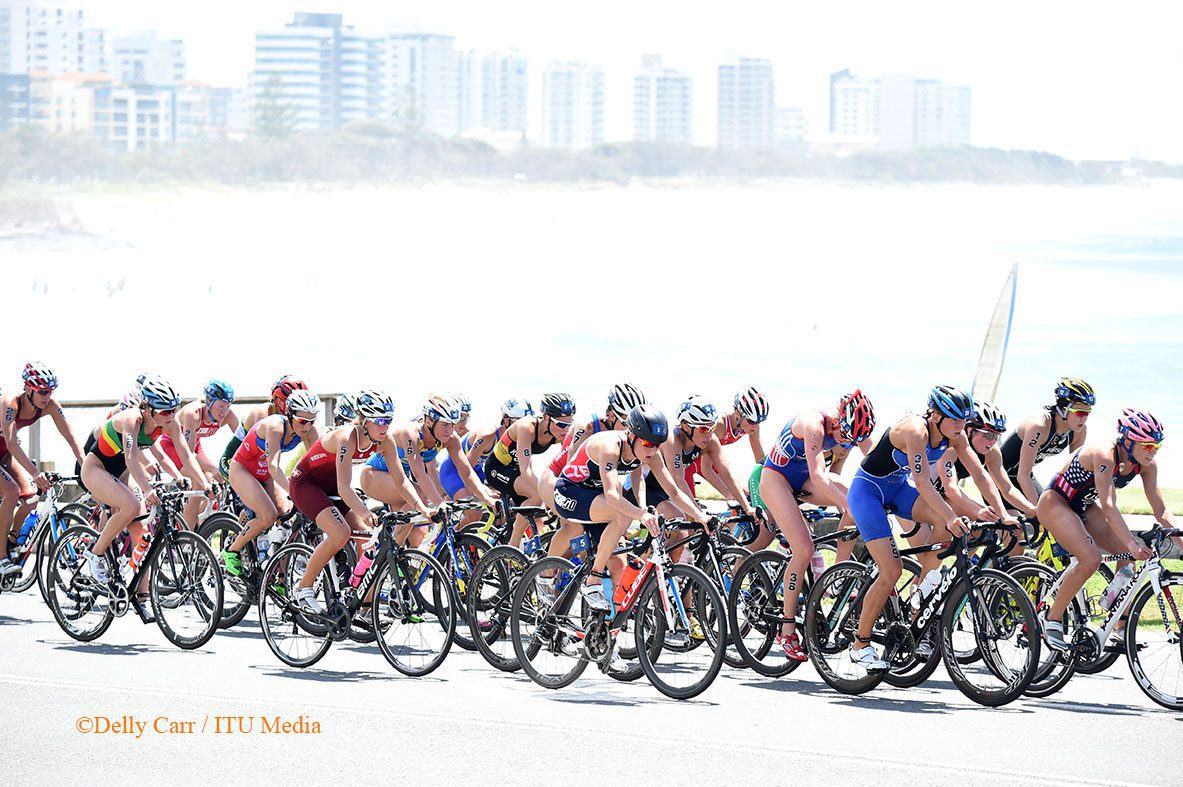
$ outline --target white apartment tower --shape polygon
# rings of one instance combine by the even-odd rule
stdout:
[[[117,80],[127,83],[147,83],[161,85],[176,85],[186,80],[186,62],[183,41],[175,39],[158,39],[155,32],[142,32],[132,36],[114,38],[111,43],[111,58],[112,74]]]
[[[95,73],[107,71],[104,36],[101,30],[86,28],[83,11],[64,6],[43,4],[30,0],[0,0],[0,73],[21,74],[40,72],[59,74],[75,72]]]
[[[529,91],[527,59],[518,53],[481,53],[473,51],[459,56],[459,130],[484,129],[494,132],[524,133],[527,127],[528,95]]]
[[[255,32],[255,69],[252,75],[251,98],[256,115],[263,106],[274,104],[291,113],[295,129],[321,129],[336,128],[355,120],[386,116],[385,87],[385,42],[383,37],[361,34],[344,25],[340,14],[296,13],[293,21],[281,29]]]
[[[386,92],[389,114],[401,122],[446,137],[455,136],[460,130],[460,105],[461,101],[460,62],[452,36],[417,32],[389,33],[386,38],[387,63]]]
[[[551,63],[544,74],[543,85],[543,144],[547,147],[574,150],[592,148],[602,143],[604,124],[604,72],[601,67],[579,63]]]
[[[643,55],[642,60],[642,71],[634,77],[633,86],[634,140],[665,142],[682,145],[691,145],[693,140],[693,86],[691,77],[684,72],[663,67],[660,55]]]
[[[865,137],[878,135],[879,101],[878,79],[855,76],[848,68],[830,75],[830,115],[829,126],[830,134]]]
[[[945,85],[942,81],[921,79],[915,82],[915,130],[917,147],[962,147],[970,145],[971,108],[971,89],[966,86]]]
[[[773,68],[769,60],[743,57],[732,63],[718,65],[718,86],[717,145],[721,148],[750,147],[766,147],[775,144],[775,90]]]
[[[885,150],[907,150],[917,148],[966,146],[970,144],[971,92],[970,87],[948,85],[941,80],[919,79],[908,73],[889,73],[876,77],[857,76],[847,69],[830,75],[830,132],[840,136],[878,137],[878,148]]]

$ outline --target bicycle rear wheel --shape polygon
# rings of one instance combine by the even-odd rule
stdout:
[[[156,549],[150,568],[149,593],[157,624],[167,639],[179,648],[194,649],[205,644],[218,628],[222,606],[223,585],[217,559],[206,541],[194,533],[182,530],[165,537],[165,542]]]
[[[573,564],[562,557],[546,557],[527,568],[515,590],[511,618],[511,636],[518,660],[524,672],[536,683],[547,688],[556,689],[570,685],[583,673],[589,663],[582,644],[583,605],[578,588],[571,585],[575,580]],[[545,574],[552,575],[555,598],[554,602],[547,601],[539,593],[538,581]]]
[[[416,550],[406,550],[385,561],[378,571],[372,607],[372,624],[381,653],[391,665],[402,674],[415,677],[426,675],[438,668],[450,652],[457,625],[457,611],[452,594],[452,580],[446,569],[427,553]]]
[[[657,572],[653,572],[642,589],[633,617],[638,642],[661,641],[662,647],[655,659],[651,648],[639,647],[636,652],[645,675],[660,692],[674,699],[688,699],[699,695],[709,687],[720,671],[727,640],[726,619],[722,597],[706,574],[696,567],[685,564],[674,564],[667,574],[665,587],[660,587]],[[660,615],[666,625],[663,635],[656,630],[655,621]],[[692,618],[697,618],[701,633],[692,624]]]
[[[783,615],[784,595],[783,583],[780,579],[787,557],[777,550],[762,550],[745,559],[735,573],[728,599],[728,620],[732,622],[730,640],[745,665],[760,674],[769,677],[781,677],[795,670],[801,663],[787,659],[782,649],[774,646],[774,641],[780,630]]]
[[[269,647],[283,663],[297,667],[307,667],[320,660],[332,644],[329,626],[309,621],[299,610],[295,597],[297,585],[303,576],[313,549],[305,544],[292,544],[281,549],[274,555],[264,571],[258,605],[260,624]],[[327,596],[325,589],[329,582],[327,570],[321,572],[313,586],[322,605],[327,607]]]
[[[869,569],[857,561],[843,561],[826,570],[814,585],[806,604],[806,616],[804,630],[807,652],[815,668],[826,683],[837,691],[847,694],[860,694],[871,690],[885,679],[887,672],[869,672],[863,667],[851,661],[848,652],[858,630],[863,597],[870,582]],[[882,634],[873,634],[873,638],[882,641]]]
[[[37,581],[42,600],[48,605],[48,576],[56,541],[54,533],[62,534],[66,529],[77,526],[88,527],[89,523],[80,515],[64,511],[58,512],[56,530],[52,521],[42,531],[41,540],[37,547],[36,565]]]
[[[1040,663],[1040,636],[1033,605],[1022,586],[1006,573],[992,569],[982,569],[972,576],[968,594],[964,583],[957,583],[942,609],[942,655],[947,670],[955,685],[970,699],[980,704],[995,707],[1007,704],[1022,695],[1035,675]],[[966,664],[956,656],[976,645],[982,652],[981,660]]]
[[[502,671],[513,672],[520,669],[510,634],[513,593],[530,562],[517,547],[504,545],[492,548],[480,561],[470,583],[467,602],[467,617],[470,625],[482,634],[474,639],[478,651],[489,664]]]
[[[1024,694],[1031,697],[1046,697],[1060,690],[1071,678],[1076,670],[1075,653],[1062,653],[1051,647],[1041,647],[1039,664],[1034,677]],[[1020,585],[1038,613],[1050,603],[1047,596],[1055,582],[1056,572],[1045,564],[1034,561],[1027,561],[1009,567],[1008,572]],[[1073,598],[1067,614],[1071,621],[1083,621],[1083,615],[1077,599]],[[1075,636],[1083,635],[1073,626]]]
[[[1130,608],[1125,640],[1127,656],[1131,672],[1142,691],[1157,704],[1176,711],[1183,710],[1183,576],[1164,571],[1160,577],[1161,592],[1155,593],[1153,582],[1146,584],[1137,594]]]
[[[727,629],[728,645],[724,653],[724,661],[728,666],[740,669],[745,668],[747,664],[737,649],[733,637],[733,628],[730,624],[731,617],[730,594],[731,589],[735,583],[735,576],[740,566],[752,553],[744,547],[734,546],[724,548],[722,559],[719,567],[722,573],[723,586],[718,588],[727,606],[728,622]]]
[[[74,639],[85,642],[94,640],[105,632],[114,620],[114,613],[109,604],[106,588],[99,586],[92,577],[83,553],[91,548],[99,535],[88,526],[74,526],[65,531],[59,538],[52,553],[47,584],[50,609],[62,630]]]
[[[245,578],[232,576],[222,568],[221,572],[223,579],[223,599],[219,619],[219,628],[229,629],[242,621],[250,609],[253,592],[249,589]],[[242,527],[237,518],[227,513],[218,512],[205,519],[198,527],[198,534],[208,544],[221,565],[221,552],[230,546],[241,531]],[[242,550],[241,558],[247,565],[243,567],[250,571],[250,564],[254,562],[257,553],[253,544]]]
[[[467,614],[467,603],[468,588],[472,583],[473,575],[482,558],[491,548],[487,541],[473,534],[468,533],[456,536],[454,553],[450,550],[445,549],[439,558],[452,580],[453,593],[451,606],[457,618],[454,635],[455,643],[465,650],[472,651],[478,649],[474,640],[478,633],[471,630]]]

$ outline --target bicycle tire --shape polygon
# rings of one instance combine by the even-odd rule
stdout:
[[[223,604],[219,622],[219,629],[231,629],[243,620],[253,605],[243,579],[231,576],[222,566],[223,588]],[[219,561],[223,547],[228,546],[242,530],[242,525],[236,517],[224,512],[216,512],[200,523],[197,530],[198,535],[210,545]],[[250,560],[257,554],[252,543],[244,552],[246,559]]]
[[[52,541],[52,527],[47,525],[41,533],[41,542],[37,547],[36,570],[38,587],[43,601],[48,605],[49,601],[47,592],[48,576],[52,553],[56,542]],[[89,527],[88,522],[79,515],[72,513],[65,513],[64,508],[58,515],[62,533],[72,527]]]
[[[715,586],[706,574],[696,567],[686,564],[675,564],[669,570],[666,580],[674,585],[676,591],[670,591],[670,608],[676,623],[680,621],[687,626],[686,634],[691,640],[695,639],[689,628],[689,610],[682,611],[686,615],[674,611],[680,608],[680,600],[688,596],[694,601],[697,607],[694,612],[703,630],[703,637],[699,645],[681,651],[663,647],[655,659],[651,648],[637,647],[640,664],[651,684],[663,694],[674,699],[683,700],[698,696],[711,685],[721,670],[727,639],[726,615],[721,611],[723,600]],[[680,665],[666,672],[673,653],[696,657],[701,664],[701,676],[691,684],[683,686],[672,683],[670,677],[685,675],[685,660],[678,660]],[[642,589],[635,608],[644,612],[653,607],[655,617],[666,605],[656,606],[659,589],[657,572],[653,572]],[[642,642],[648,642],[648,627],[654,625],[647,614],[635,615],[636,637]],[[662,643],[674,633],[667,630],[663,636],[655,632],[653,640]],[[711,651],[711,657],[704,659],[702,652],[705,647]]]
[[[114,613],[108,604],[100,600],[105,598],[101,591],[94,587],[82,551],[91,547],[98,538],[98,533],[87,525],[73,526],[63,532],[55,546],[49,570],[48,589],[49,605],[56,621],[66,634],[77,641],[88,642],[98,638],[109,628],[115,617]],[[96,611],[100,618],[94,625],[84,629],[71,625],[76,621]],[[72,606],[64,606],[68,600]]]
[[[728,601],[728,619],[731,629],[730,640],[746,666],[764,677],[780,678],[794,670],[802,663],[787,659],[781,651],[773,646],[780,629],[783,606],[783,582],[774,585],[774,580],[788,558],[784,553],[769,549],[754,553],[745,560],[736,571]]]
[[[952,640],[953,632],[958,630],[955,624],[968,600],[965,583],[957,582],[941,611],[942,659],[953,682],[966,697],[979,704],[989,707],[998,707],[1014,701],[1027,689],[1038,668],[1041,642],[1034,607],[1023,588],[1009,575],[995,569],[981,569],[971,575],[970,590],[978,600],[981,619],[970,618],[979,648],[992,650],[992,656],[983,655],[981,667],[961,663],[957,657],[959,646]],[[1010,633],[1007,641],[1016,657],[1008,660],[998,650],[1000,639],[995,632]],[[975,676],[987,680],[985,673],[1002,685],[996,687],[976,684]],[[1011,597],[1003,606],[998,603],[999,595],[1006,593]],[[1005,665],[1005,674],[998,676],[999,665]]]
[[[501,671],[514,672],[521,669],[510,636],[510,623],[513,595],[522,574],[529,565],[529,559],[518,549],[508,544],[495,547],[485,554],[474,573],[467,600],[467,616],[471,625],[484,632],[474,640],[479,653],[492,666]]]
[[[260,624],[264,637],[272,651],[280,661],[289,666],[304,668],[316,663],[326,654],[332,643],[327,626],[314,626],[301,615],[294,599],[296,585],[313,551],[313,547],[295,542],[279,550],[264,570],[257,606]],[[291,655],[280,647],[280,635],[292,638],[295,645],[297,636],[308,638],[303,655]],[[315,585],[322,595],[330,580],[326,566]]]
[[[371,613],[371,622],[379,648],[387,662],[399,672],[412,677],[420,677],[436,670],[447,657],[455,639],[458,611],[452,599],[451,576],[441,563],[427,553],[419,550],[408,549],[388,557],[377,571]],[[423,662],[411,663],[411,656],[421,650],[433,654]],[[424,583],[429,584],[430,604],[425,600]],[[390,633],[396,631],[397,647],[390,640]],[[410,635],[407,639],[397,638],[397,632]],[[407,645],[413,637],[417,644]],[[432,643],[426,642],[433,633]]]
[[[1156,686],[1153,673],[1157,672],[1154,657],[1161,663],[1164,675],[1169,669],[1175,676],[1173,682],[1176,692],[1183,683],[1183,623],[1180,619],[1183,596],[1183,575],[1164,570],[1159,577],[1165,601],[1156,596],[1153,583],[1148,583],[1139,590],[1128,610],[1129,617],[1125,638],[1127,660],[1132,674],[1140,689],[1153,701],[1163,707],[1176,711],[1183,710],[1183,695],[1173,694]],[[1140,626],[1144,611],[1152,597],[1157,598],[1150,615],[1165,610],[1167,620],[1162,621],[1171,631],[1164,646],[1156,647],[1150,636],[1151,631],[1158,633],[1158,626]]]
[[[451,581],[453,605],[458,616],[453,636],[456,644],[463,649],[469,651],[477,650],[475,636],[471,630],[467,614],[467,589],[472,582],[472,577],[484,554],[492,548],[487,541],[471,533],[467,533],[456,536],[454,553],[445,548],[438,561],[447,569]],[[453,567],[453,557],[458,565]]]
[[[149,595],[157,624],[164,636],[178,648],[189,650],[198,648],[206,644],[218,628],[223,595],[223,582],[217,559],[207,541],[191,531],[174,532],[155,552],[149,570]],[[180,632],[174,622],[179,616],[178,612],[183,608],[185,595],[189,597],[196,617],[203,623],[193,634],[187,635]],[[171,592],[180,596],[183,603],[175,604],[171,598],[166,604],[165,593]]]
[[[582,604],[578,589],[564,595],[566,585],[558,586],[565,579],[567,583],[577,581],[573,574],[574,565],[569,560],[559,557],[547,557],[536,562],[526,569],[515,591],[511,616],[511,636],[518,660],[523,670],[535,683],[546,688],[559,689],[569,685],[579,678],[590,663],[584,656],[563,652],[563,646],[574,647],[576,643],[566,630],[572,627],[569,610],[573,604],[581,604],[579,631],[582,630]],[[556,606],[543,604],[537,594],[536,583],[539,576],[546,571],[554,572],[557,592],[564,602]],[[562,672],[544,673],[533,661],[544,653],[544,644],[546,654],[565,657],[570,664]],[[578,642],[577,649],[582,650],[582,643]]]
[[[835,564],[825,571],[814,585],[806,603],[806,650],[816,670],[826,684],[843,694],[856,695],[872,690],[886,679],[887,671],[870,672],[850,661],[848,651],[858,627],[864,591],[870,577],[868,567],[856,561],[844,561]]]
[[[733,628],[730,623],[730,591],[734,583],[735,572],[742,563],[751,553],[747,548],[739,546],[728,546],[723,549],[723,563],[720,567],[724,574],[725,586],[717,588],[727,604],[728,623],[727,628],[728,645],[724,653],[724,663],[733,668],[741,669],[746,668],[747,664],[736,648],[733,639]]]
[[[1041,652],[1041,663],[1024,694],[1030,697],[1041,698],[1049,696],[1062,689],[1076,672],[1076,659],[1074,653],[1062,653],[1050,647],[1042,647]],[[1053,569],[1037,560],[1008,566],[1007,571],[1022,587],[1038,612],[1047,606],[1047,595],[1055,581],[1057,574]],[[1069,618],[1076,621],[1082,618],[1078,601],[1075,597],[1070,603]]]

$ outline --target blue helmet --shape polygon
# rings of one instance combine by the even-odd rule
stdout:
[[[218,379],[211,379],[204,388],[204,393],[207,405],[219,400],[224,400],[230,403],[233,403],[235,396],[233,388],[230,384]]]
[[[933,388],[928,399],[928,408],[948,418],[963,420],[971,418],[974,413],[974,403],[972,397],[959,389],[949,386],[941,385]]]

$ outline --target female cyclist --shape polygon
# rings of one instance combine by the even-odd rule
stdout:
[[[760,436],[760,425],[767,420],[769,413],[769,406],[763,394],[754,387],[749,387],[735,394],[733,411],[717,422],[715,432],[722,446],[731,445],[747,437],[757,467],[761,466],[766,456]],[[686,468],[687,482],[694,490],[694,476],[700,476],[715,489],[721,491],[724,483],[714,465],[710,463],[703,463],[701,457]]]
[[[230,409],[234,399],[234,389],[226,382],[215,379],[208,382],[204,389],[203,399],[196,400],[180,408],[176,416],[176,421],[191,452],[195,457],[204,474],[211,483],[219,474],[218,466],[206,455],[201,440],[217,433],[224,425],[234,430],[238,429],[239,419]],[[194,497],[187,500],[183,512],[186,524],[191,528],[195,527],[197,518],[207,505],[207,499]],[[179,467],[183,463],[171,438],[167,433],[160,439],[160,446],[173,464]]]
[[[1037,501],[1044,489],[1033,477],[1033,468],[1045,458],[1062,453],[1065,449],[1074,452],[1084,445],[1087,434],[1086,421],[1096,401],[1093,388],[1085,381],[1074,378],[1061,378],[1055,392],[1056,400],[1054,404],[1045,407],[1043,412],[1022,422],[1015,431],[1003,441],[1000,449],[1003,465],[1012,482],[1022,493],[1027,501]]]
[[[481,432],[471,431],[462,437],[461,447],[478,478],[485,483],[484,462],[487,456],[506,429],[519,418],[535,414],[529,401],[523,398],[512,398],[503,402],[501,410],[501,419],[496,427]],[[453,500],[467,499],[472,497],[472,491],[467,488],[460,476],[455,464],[449,454],[440,462],[439,473],[440,483],[446,495]]]
[[[224,451],[219,466],[222,476],[228,480],[231,461],[241,444],[245,442],[246,435],[255,424],[264,418],[277,414],[282,415],[286,414],[286,400],[295,391],[308,389],[307,385],[302,379],[292,375],[285,375],[273,384],[270,403],[263,405],[258,405],[252,408],[240,422]]]

